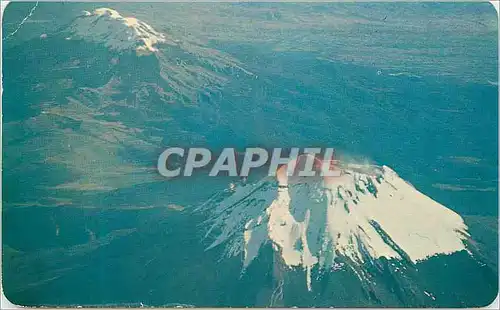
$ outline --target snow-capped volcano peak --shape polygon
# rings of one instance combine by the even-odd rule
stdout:
[[[278,187],[274,180],[265,178],[255,184],[238,187],[206,203],[214,209],[209,221],[212,225],[211,231],[216,228],[220,231],[212,246],[227,242],[227,254],[233,256],[243,252],[245,268],[257,256],[262,245],[270,242],[287,267],[303,267],[307,272],[307,286],[311,291],[311,269],[316,266],[322,269],[331,269],[335,266],[336,258],[341,257],[353,266],[360,266],[369,260],[374,260],[382,257],[416,263],[432,256],[466,250],[464,242],[468,237],[467,227],[459,215],[423,194],[401,178],[389,167],[369,167],[370,172],[362,171],[353,166],[345,169],[342,176],[313,182],[293,184],[288,187]]]
[[[75,35],[86,37],[92,36],[98,41],[105,38],[111,48],[120,50],[134,47],[138,55],[149,54],[158,51],[157,45],[162,43],[164,44],[175,45],[179,42],[169,38],[165,34],[155,30],[152,26],[134,17],[127,17],[123,16],[116,10],[109,8],[98,8],[92,12],[84,11],[82,16],[75,21]]]

